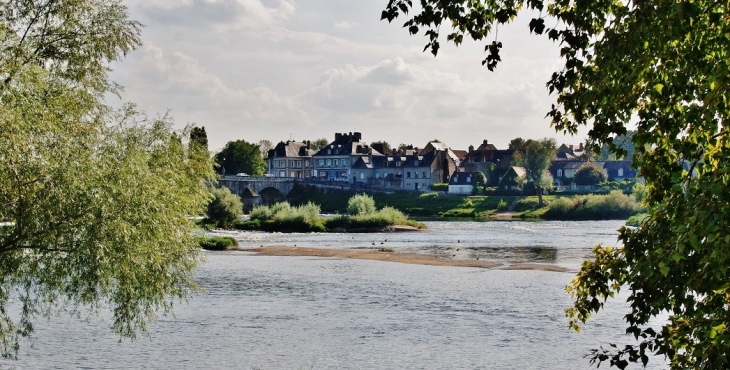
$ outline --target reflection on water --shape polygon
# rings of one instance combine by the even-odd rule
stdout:
[[[82,320],[62,316],[36,323],[37,341],[32,349],[25,342],[18,362],[0,360],[0,366],[27,369],[65,368],[270,369],[588,369],[587,350],[609,343],[633,343],[623,333],[625,306],[612,300],[579,334],[568,329],[563,310],[571,304],[564,288],[575,274],[555,272],[425,266],[346,259],[253,256],[244,252],[207,252],[208,260],[198,274],[198,281],[207,293],[193,297],[188,304],[176,306],[176,318],[167,317],[151,327],[151,340],[120,341],[109,332],[110,318]],[[528,226],[503,224],[481,228],[456,224],[432,224],[429,233],[405,234],[351,235],[300,234],[296,235],[248,233],[238,234],[242,243],[315,245],[342,248],[367,247],[377,240],[392,248],[432,253],[460,253],[460,258],[486,258],[498,260],[569,264],[577,256],[587,253],[602,233],[610,240],[617,224],[549,225]],[[649,369],[663,369],[667,364],[652,360]],[[526,227],[524,234],[515,231]],[[546,236],[564,235],[555,239]]]

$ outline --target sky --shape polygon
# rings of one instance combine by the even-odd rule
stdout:
[[[525,12],[513,25],[500,28],[497,39],[503,43],[502,60],[494,73],[482,65],[484,44],[468,40],[458,47],[444,41],[437,57],[422,51],[428,39],[422,35],[412,36],[401,26],[407,18],[399,18],[390,24],[379,17],[388,0],[127,0],[130,17],[145,25],[142,31],[143,46],[112,66],[111,80],[125,87],[120,98],[108,97],[111,106],[132,101],[150,115],[170,113],[180,128],[188,124],[205,127],[211,151],[219,150],[229,141],[242,139],[249,142],[270,141],[333,139],[336,132],[361,132],[365,142],[385,141],[394,146],[402,143],[422,147],[430,140],[438,139],[454,149],[466,150],[469,145],[479,146],[484,139],[504,150],[512,138],[538,139],[551,136],[561,143],[578,143],[584,140],[586,129],[574,137],[556,133],[545,116],[555,101],[544,86],[552,73],[561,67],[558,46],[543,36],[528,33],[529,12]]]

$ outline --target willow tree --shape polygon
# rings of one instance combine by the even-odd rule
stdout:
[[[548,171],[550,165],[555,156],[557,149],[556,141],[553,139],[546,138],[539,140],[534,140],[530,139],[524,142],[523,149],[516,151],[514,155],[516,165],[521,166],[525,169],[525,173],[526,181],[533,184],[538,195],[539,203],[539,207],[543,207],[543,189],[552,187],[552,178]]]
[[[190,150],[184,140],[190,132],[174,132],[172,120],[166,116],[150,119],[130,105],[116,112],[104,105],[103,94],[117,89],[107,78],[108,64],[139,46],[139,24],[128,19],[126,8],[113,0],[13,0],[0,2],[0,353],[6,358],[17,355],[21,338],[32,334],[34,319],[50,316],[62,310],[74,311],[108,309],[112,311],[112,331],[128,338],[146,330],[147,324],[195,289],[193,270],[201,258],[191,234],[191,217],[202,213],[208,197],[205,180],[211,178],[212,166],[206,152]]]
[[[613,141],[635,125],[633,162],[648,185],[644,203],[650,215],[637,229],[621,229],[619,235],[623,248],[595,247],[595,260],[586,262],[569,288],[575,303],[567,312],[570,326],[576,329],[621,289],[628,290],[627,332],[635,337],[638,343],[593,353],[593,360],[624,368],[630,361],[646,364],[651,354],[665,355],[673,368],[728,368],[730,348],[730,196],[730,140],[728,136],[728,91],[730,84],[730,3],[726,0],[582,1],[560,0],[452,0],[421,0],[415,7],[411,0],[391,0],[381,16],[389,21],[412,11],[404,25],[412,35],[424,30],[429,39],[426,48],[436,54],[440,46],[440,30],[446,30],[446,39],[458,45],[466,38],[486,41],[484,64],[492,71],[500,60],[501,42],[489,33],[502,24],[510,23],[522,9],[532,9],[529,31],[559,43],[563,65],[547,82],[547,89],[558,98],[548,113],[554,128],[574,134],[581,125],[590,126],[589,137],[595,154],[603,142],[620,157],[625,151]],[[658,331],[646,326],[651,319],[664,311],[670,316]]]

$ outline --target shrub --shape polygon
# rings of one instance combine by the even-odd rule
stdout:
[[[643,200],[646,194],[646,185],[642,183],[638,182],[636,182],[633,186],[632,191],[632,195],[633,195],[637,202],[641,203]]]
[[[594,220],[605,219],[625,219],[641,211],[642,207],[633,197],[625,195],[621,190],[615,190],[606,195],[597,195],[579,196],[571,198],[564,197],[553,200],[549,205],[544,217],[548,219],[573,220],[585,220],[590,219]]]
[[[579,168],[576,172],[574,176],[574,180],[576,185],[595,185],[599,183],[607,181],[607,174],[603,169],[593,162],[587,162]]]
[[[448,191],[448,183],[437,183],[431,185],[431,190],[436,191]]]
[[[255,208],[250,212],[250,219],[253,220],[267,220],[271,219],[273,215],[272,212],[271,208],[267,206],[259,206]]]
[[[500,198],[497,208],[497,211],[506,211],[508,208],[508,204],[504,199]]]
[[[246,230],[250,231],[255,230],[260,230],[261,228],[261,221],[257,219],[258,220],[252,220],[248,221],[238,220],[234,221],[233,225],[232,225],[234,229],[241,230]]]
[[[230,249],[238,245],[237,240],[231,237],[211,237],[207,238],[200,238],[198,241],[201,248],[208,250],[225,250]]]
[[[374,200],[371,196],[364,194],[358,194],[348,199],[347,212],[348,214],[354,216],[362,215],[366,215],[374,213],[376,209]]]
[[[221,188],[213,188],[211,191],[213,198],[207,207],[207,218],[205,223],[211,223],[216,225],[216,227],[224,228],[230,226],[235,220],[240,219],[243,214],[243,208],[242,203],[239,197],[231,192],[228,188],[223,187]]]

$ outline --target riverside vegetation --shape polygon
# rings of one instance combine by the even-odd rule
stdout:
[[[322,218],[320,206],[312,202],[293,206],[285,202],[277,203],[271,206],[260,206],[253,209],[248,220],[238,219],[228,224],[232,227],[241,230],[256,230],[286,232],[305,232],[350,231],[379,231],[392,226],[406,226],[418,229],[426,228],[423,224],[410,219],[402,212],[392,207],[386,206],[377,209],[374,199],[368,195],[360,194],[348,198],[345,208],[346,214]],[[206,223],[221,225],[209,217]]]
[[[565,194],[543,195],[545,206],[539,207],[539,196],[491,195],[474,195],[468,196],[440,194],[436,192],[424,193],[401,192],[390,194],[376,194],[371,197],[379,207],[389,207],[411,216],[430,217],[450,217],[489,218],[501,213],[506,213],[512,218],[521,218],[555,220],[592,220],[625,219],[644,211],[641,203],[645,187],[637,182],[628,195],[621,190],[613,190],[606,194],[571,195]],[[291,202],[297,206],[312,202],[320,205],[322,211],[329,213],[339,213],[347,208],[349,193],[322,193],[313,188],[301,187],[294,192],[296,197]]]

